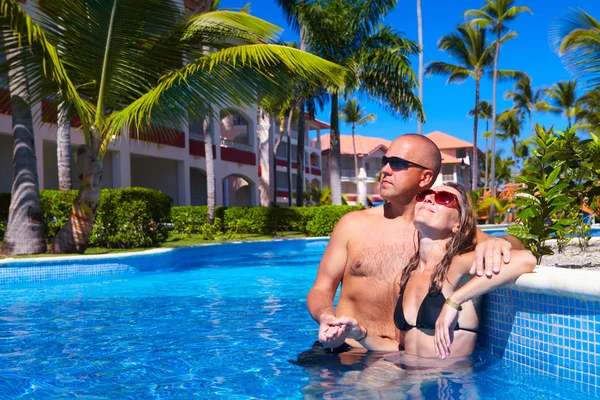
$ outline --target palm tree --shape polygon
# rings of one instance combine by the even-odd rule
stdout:
[[[57,156],[58,178],[58,187],[60,191],[67,191],[72,189],[71,174],[71,147],[70,122],[68,114],[68,107],[64,104],[60,104],[58,108],[57,127]]]
[[[589,14],[582,10],[573,11],[560,21],[558,25],[553,28],[551,32],[551,38],[553,41],[556,49],[569,69],[573,71],[575,75],[587,78],[592,86],[596,86],[600,84],[600,48],[598,44],[600,41],[600,22]]]
[[[544,100],[544,90],[534,90],[531,86],[531,78],[525,74],[515,83],[514,90],[508,91],[506,92],[504,97],[513,101],[513,109],[517,110],[521,113],[528,116],[531,126],[533,132],[535,128],[532,117],[532,111],[540,111],[544,109],[547,104]]]
[[[308,50],[328,60],[351,67],[352,74],[347,75],[346,87],[348,92],[361,91],[381,102],[390,112],[405,118],[415,115],[424,120],[420,101],[413,92],[419,82],[411,68],[409,57],[419,51],[418,45],[404,38],[389,27],[381,24],[381,20],[394,8],[395,2],[380,0],[361,2],[349,0],[335,0],[324,2],[305,2],[278,0],[292,26],[297,29],[301,24],[306,31],[307,46]],[[341,182],[340,167],[341,163],[339,129],[339,102],[340,90],[329,90],[331,103],[330,126],[330,152],[329,173],[332,192],[333,204],[341,205]]]
[[[600,87],[595,89],[591,90],[578,99],[575,115],[578,122],[585,128],[592,132],[597,132],[600,128]]]
[[[577,96],[577,79],[572,80],[556,82],[547,92],[549,100],[549,105],[545,106],[544,110],[557,114],[566,116],[568,121],[568,127],[572,127],[572,118],[576,116]]]
[[[269,43],[279,30],[273,25],[242,12],[216,11],[184,17],[175,3],[158,0],[127,0],[73,5],[70,1],[47,2],[47,7],[39,10],[34,21],[20,6],[16,0],[2,0],[2,29],[13,32],[2,51],[24,48],[23,57],[15,57],[0,64],[0,72],[21,65],[28,72],[17,77],[22,82],[31,82],[34,102],[58,93],[59,100],[72,105],[81,121],[85,144],[80,150],[85,162],[79,194],[73,204],[72,217],[56,236],[53,246],[53,252],[83,252],[87,246],[98,203],[103,170],[102,161],[109,143],[120,136],[123,129],[134,137],[149,137],[168,133],[168,127],[177,127],[188,122],[188,114],[197,119],[217,116],[211,107],[201,107],[208,104],[225,104],[240,107],[256,104],[256,99],[268,95],[273,97],[284,96],[289,92],[292,77],[301,77],[322,85],[324,81],[334,87],[343,84],[344,68],[298,50]],[[94,24],[81,23],[93,19]],[[56,48],[65,49],[59,55]]]
[[[495,43],[493,83],[492,104],[492,118],[491,151],[495,155],[495,140],[497,107],[497,83],[499,74],[498,67],[498,63],[501,44],[507,40],[516,37],[516,32],[508,32],[502,39],[502,33],[508,30],[506,23],[514,20],[520,13],[525,12],[532,14],[531,10],[525,6],[514,6],[514,0],[486,0],[486,5],[478,10],[467,10],[464,14],[466,18],[472,18],[473,22],[485,27],[490,26],[492,33],[496,33],[497,37]],[[492,158],[491,168],[492,182],[491,186],[492,192],[492,197],[496,197],[495,164],[495,158]]]
[[[2,252],[8,256],[28,254],[39,254],[47,251],[39,194],[39,188],[36,157],[33,133],[33,121],[31,109],[29,105],[29,88],[27,82],[14,77],[23,74],[23,70],[18,68],[12,68],[8,73],[11,96],[10,101],[12,111],[13,151],[13,182],[11,190],[11,201],[8,221],[2,245]]]
[[[418,42],[420,50],[419,55],[419,70],[418,74],[419,86],[419,100],[423,105],[423,95],[424,73],[424,51],[423,36],[422,19],[422,15],[421,0],[417,0],[417,12],[418,34]],[[418,134],[422,134],[422,120],[418,118]]]
[[[376,115],[372,113],[365,115],[365,107],[361,108],[356,98],[353,98],[345,103],[340,109],[341,113],[340,115],[343,121],[351,125],[352,131],[352,137],[354,156],[355,177],[358,177],[358,165],[356,148],[355,137],[355,126],[362,126],[375,121]]]
[[[495,44],[488,44],[486,40],[486,30],[476,25],[466,23],[456,27],[457,32],[441,37],[438,43],[439,48],[446,51],[458,61],[457,65],[437,61],[429,63],[426,69],[426,74],[448,75],[447,83],[463,83],[469,76],[475,80],[475,105],[473,113],[474,117],[473,146],[473,159],[471,165],[478,166],[477,135],[479,112],[480,83],[485,71],[492,63],[492,52]],[[472,190],[477,190],[479,178],[479,170],[475,166],[472,170]],[[518,71],[497,71],[502,77],[514,77],[519,75]],[[504,38],[510,38],[508,34]]]
[[[485,142],[485,154],[487,155],[489,148],[489,137],[492,135],[489,131],[489,120],[491,119],[492,107],[490,103],[486,100],[482,100],[479,105],[479,117],[485,119],[486,123],[486,131],[481,136],[486,139]],[[484,187],[488,187],[489,180],[488,179],[488,158],[486,155],[485,160],[485,182]],[[475,109],[469,111],[469,116],[473,117],[475,113]]]
[[[514,172],[513,176],[518,176],[518,156],[517,141],[520,137],[523,123],[523,114],[522,114],[516,110],[506,110],[498,118],[498,137],[502,140],[511,140],[512,148],[514,159]]]

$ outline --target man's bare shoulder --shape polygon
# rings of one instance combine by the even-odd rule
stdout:
[[[357,224],[364,224],[369,223],[374,220],[378,218],[383,217],[383,207],[376,207],[360,210],[352,211],[346,214],[342,217],[338,223],[338,225],[342,224],[348,226],[361,226]]]

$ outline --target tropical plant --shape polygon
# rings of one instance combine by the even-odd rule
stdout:
[[[381,20],[395,7],[396,1],[378,0],[363,2],[348,0],[335,0],[324,2],[310,2],[277,0],[293,28],[298,29],[301,25],[306,31],[307,50],[328,60],[350,67],[352,73],[346,75],[346,92],[360,91],[379,101],[393,114],[406,118],[416,114],[418,118],[424,119],[421,103],[413,92],[419,82],[410,65],[409,57],[418,53],[419,49],[415,43],[404,38],[388,26],[381,24]],[[339,98],[341,90],[328,88],[331,101],[330,128],[330,151],[329,174],[332,191],[333,204],[337,205],[341,204],[341,163],[339,129]]]
[[[576,119],[578,124],[583,128],[599,134],[600,128],[600,87],[589,91],[578,99],[575,114]]]
[[[532,116],[532,111],[542,111],[547,107],[547,103],[544,100],[544,90],[532,89],[531,84],[531,78],[525,74],[515,83],[514,90],[507,91],[504,96],[507,99],[512,100],[513,104],[512,108],[517,110],[528,117],[531,125],[532,133],[535,129]]]
[[[486,100],[484,100],[479,103],[479,118],[485,119],[486,125],[486,131],[481,136],[485,139],[485,154],[487,155],[489,148],[489,137],[491,136],[491,132],[489,132],[489,121],[492,116],[492,105]],[[485,178],[484,187],[488,187],[489,180],[488,165],[488,158],[486,155],[485,160]],[[475,113],[475,109],[471,109],[468,114],[469,116],[473,117]]]
[[[596,86],[600,84],[600,22],[589,14],[580,9],[569,13],[554,26],[551,31],[551,39],[555,48],[567,66],[576,76],[580,76],[587,80],[592,86]]]
[[[515,207],[515,203],[512,202],[511,199],[505,198],[500,198],[488,197],[483,199],[480,205],[481,208],[485,209],[489,209],[493,206],[496,212],[494,219],[494,223],[498,224],[501,223],[508,223],[508,215],[511,210]]]
[[[520,137],[523,124],[523,115],[516,110],[505,110],[498,118],[498,138],[502,140],[509,140],[512,145],[512,149],[514,160],[514,176],[516,177],[518,173],[518,140]]]
[[[549,104],[543,107],[544,110],[560,115],[566,116],[568,121],[568,127],[572,127],[572,118],[576,116],[577,111],[576,107],[578,99],[577,96],[577,79],[557,82],[550,88],[546,92],[549,99]]]
[[[58,180],[58,189],[62,191],[67,191],[72,189],[71,174],[71,148],[70,121],[68,115],[68,107],[63,103],[58,106],[57,127],[57,158]]]
[[[516,32],[510,31],[502,37],[503,32],[508,30],[506,23],[514,20],[520,14],[524,12],[532,13],[528,7],[514,5],[515,0],[486,0],[486,4],[481,9],[475,10],[467,10],[464,14],[466,18],[470,18],[475,23],[483,27],[491,27],[491,32],[497,35],[495,43],[493,83],[492,96],[492,117],[491,150],[492,154],[496,153],[495,139],[496,135],[497,99],[497,81],[500,76],[498,68],[498,63],[501,44],[507,40],[517,37]],[[492,179],[494,179],[496,172],[495,158],[492,158],[491,171]],[[492,197],[496,197],[496,182],[493,180],[491,184]],[[491,215],[494,211],[492,207]]]
[[[365,107],[361,108],[359,103],[355,97],[345,103],[340,109],[341,113],[340,115],[343,121],[351,125],[354,157],[355,178],[358,176],[358,164],[356,147],[355,136],[355,126],[362,126],[375,121],[376,115],[372,113],[366,114],[365,111]]]
[[[459,64],[451,64],[439,61],[430,62],[426,68],[426,73],[430,75],[435,74],[448,76],[447,83],[463,83],[469,76],[475,80],[475,105],[473,114],[474,118],[473,141],[473,159],[472,165],[478,165],[477,131],[478,127],[480,88],[480,82],[487,68],[491,65],[493,60],[492,55],[494,44],[488,44],[486,40],[486,30],[476,25],[466,23],[456,27],[457,32],[441,37],[437,45],[440,49],[446,51],[457,60]],[[479,179],[479,172],[478,168],[472,168],[472,190],[477,190]],[[503,77],[517,77],[520,73],[516,71],[503,70],[497,72]],[[509,32],[502,40],[506,40],[512,37]]]
[[[495,173],[496,173],[495,179],[498,185],[501,186],[511,181],[512,176],[511,172],[511,168],[513,165],[513,161],[511,157],[503,158],[504,149],[497,150],[495,157],[496,169]],[[491,164],[492,155],[490,151],[487,155],[488,159],[488,163]]]
[[[216,11],[184,17],[176,3],[157,0],[130,0],[76,3],[65,1],[44,2],[34,21],[15,0],[1,0],[0,6],[2,29],[13,33],[4,42],[3,51],[9,53],[22,48],[22,55],[5,60],[0,65],[0,73],[20,65],[26,73],[16,76],[16,80],[31,82],[31,103],[58,94],[58,101],[66,102],[74,108],[81,121],[85,142],[79,152],[86,162],[79,194],[73,205],[72,217],[54,239],[53,252],[83,252],[87,246],[95,215],[103,171],[102,161],[108,145],[124,131],[133,137],[150,137],[169,134],[170,129],[188,122],[188,115],[196,119],[216,116],[210,103],[240,107],[256,104],[256,97],[288,95],[293,75],[334,87],[343,84],[344,68],[298,50],[270,43],[279,30],[276,26],[242,12]]]
[[[552,250],[545,244],[550,237],[556,237],[560,250],[574,235],[579,236],[583,247],[589,237],[589,227],[583,221],[580,215],[580,207],[586,203],[591,204],[596,202],[600,195],[600,140],[593,133],[591,139],[581,141],[577,136],[575,129],[569,129],[564,132],[555,132],[551,129],[546,130],[537,124],[535,138],[536,148],[531,150],[532,154],[530,166],[523,169],[522,175],[516,179],[525,184],[525,188],[515,195],[518,210],[517,215],[520,220],[518,224],[509,227],[509,233],[522,240],[541,261],[543,255],[552,254]]]
[[[421,0],[417,0],[416,4],[417,10],[418,39],[419,50],[419,69],[418,73],[419,89],[419,100],[423,105],[423,96],[424,74],[424,49],[423,38],[422,15]],[[419,117],[418,122],[418,134],[422,134],[422,126],[423,122]]]

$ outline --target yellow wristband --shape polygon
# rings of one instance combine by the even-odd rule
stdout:
[[[462,306],[458,303],[454,301],[450,298],[447,298],[445,302],[445,304],[446,304],[455,309],[458,311],[462,311]]]

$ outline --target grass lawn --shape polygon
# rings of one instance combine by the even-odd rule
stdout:
[[[277,239],[288,238],[303,238],[307,235],[302,232],[278,232],[276,236],[263,235],[259,234],[238,234],[235,239],[229,240],[225,234],[217,236],[215,240],[205,240],[199,235],[194,234],[188,237],[184,237],[178,234],[172,234],[166,242],[159,246],[153,248],[171,248],[212,243],[219,243],[231,241],[248,241]],[[86,250],[84,254],[87,255],[110,254],[144,251],[151,248],[112,249],[92,247]],[[75,255],[77,254],[51,254],[42,254],[23,256],[17,256],[14,258],[24,258],[47,257],[66,256]],[[0,254],[0,259],[8,258]],[[0,240],[0,248],[2,243]]]

